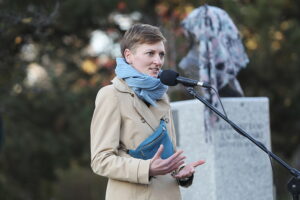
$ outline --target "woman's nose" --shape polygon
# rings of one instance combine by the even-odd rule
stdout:
[[[156,55],[154,58],[154,62],[153,60],[154,64],[155,64],[159,66],[162,66],[163,62],[163,58],[160,57],[160,55]]]

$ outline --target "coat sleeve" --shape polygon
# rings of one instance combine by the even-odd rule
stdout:
[[[101,89],[98,93],[94,112],[91,124],[91,164],[92,169],[96,174],[113,179],[135,183],[145,184],[149,184],[149,174],[150,160],[144,160],[128,157],[124,157],[118,156],[118,149],[120,141],[121,118],[121,114],[117,97],[114,90],[113,86],[108,86]]]

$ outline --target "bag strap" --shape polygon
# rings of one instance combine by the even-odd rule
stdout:
[[[120,150],[126,152],[128,154],[129,153],[129,149],[128,149],[122,144],[120,144],[118,148],[118,150]],[[169,120],[167,120],[169,119],[164,117],[160,119],[160,124],[162,120],[163,121],[166,123],[168,123]],[[159,125],[158,128],[160,125],[159,123]]]

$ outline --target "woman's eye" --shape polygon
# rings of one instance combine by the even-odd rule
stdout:
[[[164,58],[165,54],[166,53],[161,53],[159,54],[161,58]]]
[[[155,54],[152,52],[147,52],[148,55],[153,56]]]

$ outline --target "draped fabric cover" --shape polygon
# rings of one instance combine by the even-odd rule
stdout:
[[[246,54],[237,28],[227,13],[223,10],[217,7],[205,5],[192,11],[182,22],[183,27],[192,44],[187,56],[183,58],[179,64],[180,68],[187,72],[196,69],[201,81],[209,82],[214,87],[219,90],[228,85],[239,95],[236,96],[243,96],[243,92],[238,81],[237,81],[236,77],[240,69],[245,68],[249,60],[247,54]],[[218,103],[217,96],[208,90],[204,90],[204,95],[207,100],[217,107]]]

